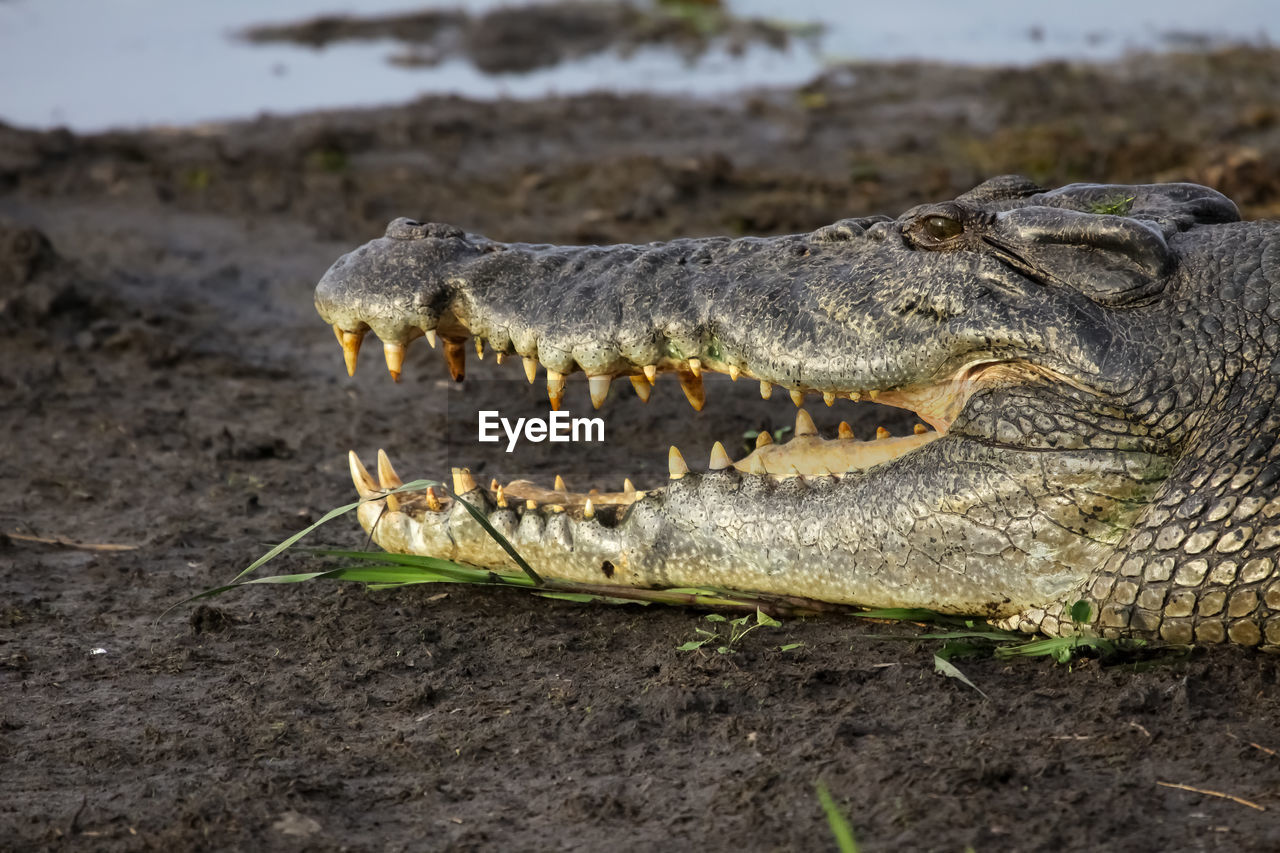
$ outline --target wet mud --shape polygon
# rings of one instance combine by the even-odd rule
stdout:
[[[680,235],[782,233],[951,196],[996,173],[1022,172],[1041,182],[1199,180],[1234,196],[1248,216],[1280,216],[1280,54],[1242,50],[1091,65],[979,70],[915,64],[837,68],[807,87],[704,102],[601,95],[514,103],[428,98],[402,108],[332,112],[188,129],[83,136],[0,127],[0,544],[0,850],[832,849],[813,783],[825,782],[868,850],[1276,850],[1280,845],[1280,659],[1233,648],[1206,648],[1158,666],[1058,665],[1044,659],[956,661],[985,695],[933,672],[939,642],[916,627],[831,618],[794,619],[750,634],[730,654],[676,649],[708,624],[697,611],[546,601],[503,590],[431,587],[384,593],[334,584],[246,588],[201,604],[168,608],[195,592],[226,582],[272,544],[353,497],[344,454],[387,448],[403,476],[439,475],[468,452],[463,441],[444,442],[451,405],[506,404],[520,367],[473,361],[460,388],[425,344],[411,349],[402,383],[391,384],[373,351],[350,381],[331,333],[312,312],[310,290],[331,261],[401,215],[444,221],[506,241],[648,241]],[[639,488],[662,480],[666,446],[695,429],[721,439],[790,423],[792,404],[728,382],[709,384],[707,409],[695,416],[674,383],[659,383],[647,407],[617,391],[603,411]],[[501,453],[469,460],[485,476],[585,479],[590,455],[513,460]],[[316,541],[361,548],[355,523],[336,522]],[[841,405],[813,411],[825,428],[857,413]],[[911,427],[871,411],[854,429]],[[315,561],[301,553],[281,558],[279,571],[307,571]],[[586,410],[586,383],[570,381],[569,406]]]

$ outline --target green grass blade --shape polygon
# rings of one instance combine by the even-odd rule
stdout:
[[[824,783],[820,780],[815,783],[818,798],[827,820],[831,832],[834,837],[840,853],[859,853],[859,847],[856,841],[851,825],[842,813]]]

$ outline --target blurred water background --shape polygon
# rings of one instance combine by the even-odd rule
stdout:
[[[325,14],[375,16],[430,8],[463,10],[476,16],[501,5],[497,0],[456,0],[416,4],[398,0],[220,0],[211,3],[170,0],[0,0],[0,120],[27,127],[65,126],[80,131],[149,125],[172,125],[334,107],[395,104],[426,94],[456,94],[476,98],[527,98],[592,90],[670,92],[712,97],[763,85],[800,85],[838,62],[874,60],[919,60],[987,64],[1029,64],[1050,59],[1107,60],[1138,50],[1199,49],[1233,43],[1272,44],[1280,34],[1280,4],[1271,0],[1077,0],[1071,3],[1033,3],[1002,0],[918,0],[908,3],[854,3],[837,0],[725,0],[720,5],[732,16],[780,21],[794,36],[783,50],[760,42],[738,50],[714,45],[694,58],[662,45],[601,52],[525,72],[487,73],[462,54],[422,63],[391,62],[404,45],[389,38],[336,42],[320,48],[285,42],[254,43],[237,36],[249,25],[294,22]]]

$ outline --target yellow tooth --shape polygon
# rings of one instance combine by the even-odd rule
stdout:
[[[746,464],[745,473],[756,475],[763,475],[768,473],[763,460],[761,457],[753,453],[744,460]]]
[[[637,395],[643,402],[647,402],[650,396],[652,389],[651,383],[643,377],[639,376],[630,376],[629,379]]]
[[[762,380],[760,382],[760,394],[763,399],[770,399],[772,392],[772,385],[768,381]]]
[[[387,367],[394,382],[398,382],[401,374],[404,359],[405,349],[404,345],[388,342],[384,342],[383,346],[384,350],[384,355]]]
[[[357,364],[359,351],[364,337],[365,332],[342,331],[340,340],[343,350],[345,365],[349,375],[353,377]]]
[[[592,402],[593,408],[598,410],[605,401],[608,395],[612,377],[608,375],[588,376],[589,389],[590,397]]]
[[[913,428],[914,434],[918,435],[922,435],[928,432],[928,427],[923,424],[916,423]]]
[[[464,468],[453,468],[452,471],[454,493],[460,496],[470,492],[477,487],[475,482],[469,470]]]
[[[858,402],[861,400],[862,396],[861,392],[854,391],[849,393],[849,399],[853,402]]]
[[[523,356],[522,361],[525,373],[529,383],[535,384],[538,366],[538,360],[528,356]]]
[[[886,429],[882,426],[878,426],[876,432],[876,439],[886,439],[891,437],[891,433]]]
[[[349,470],[356,489],[362,499],[378,496],[379,492],[377,484],[354,451],[349,451]]]
[[[846,422],[842,421],[839,425],[838,430],[838,438],[845,440],[849,440],[854,438],[854,433],[852,427]]]
[[[669,451],[669,473],[670,479],[675,480],[681,479],[689,470],[679,450],[673,444]]]
[[[525,505],[527,510],[536,510],[538,505],[533,499],[527,499]]]
[[[489,488],[490,491],[495,491],[499,488],[499,484],[496,478],[491,478],[491,482]]]
[[[701,411],[705,404],[705,392],[702,381],[699,377],[690,373],[680,373],[680,379],[681,387],[690,405],[697,411]]]
[[[561,475],[557,474],[554,481],[553,490],[557,492],[567,492],[566,484]]]
[[[868,392],[869,398],[873,401],[877,400],[879,396],[879,390],[872,390]]]
[[[377,465],[378,477],[381,488],[386,489],[394,489],[403,486],[403,481],[399,477],[392,466],[388,456],[383,449],[379,449],[377,456]]]
[[[829,407],[833,406],[837,398],[835,392],[828,391],[823,393],[823,398],[825,405]]]
[[[657,369],[656,365],[651,364],[643,366],[643,372],[650,385],[656,384]]]
[[[506,354],[502,352],[495,352],[495,360],[496,364],[501,365],[503,364],[505,360]]]
[[[343,331],[339,324],[334,324],[332,328],[335,334],[337,340],[340,345],[343,343]]]
[[[385,497],[387,507],[390,512],[398,512],[400,509],[400,500],[398,495],[392,494],[387,494]]]
[[[593,502],[589,497],[586,501],[583,512],[584,519],[588,519],[593,518],[595,514],[595,510]]]
[[[636,502],[640,501],[644,499],[646,495],[646,491],[637,491],[634,495],[634,501]]]
[[[496,503],[499,508],[506,508],[508,505],[503,487],[500,483],[494,490]]]
[[[444,354],[451,377],[457,382],[461,382],[465,376],[465,354],[464,341],[444,338]]]
[[[701,361],[697,358],[690,358],[688,361],[688,370],[696,377],[701,377]]]
[[[563,399],[564,389],[564,375],[547,368],[547,391],[551,407],[554,412],[559,410]]]
[[[442,505],[435,491],[434,487],[428,487],[426,491],[426,501],[429,509],[434,512],[440,512],[442,509]]]
[[[478,359],[483,361],[484,357],[484,348],[482,339],[477,336],[474,340],[475,347]]]
[[[730,365],[728,370],[728,374],[731,380],[732,381],[736,382],[740,375],[740,369],[735,365]]]
[[[729,467],[733,464],[721,442],[718,441],[713,444],[710,455],[709,466],[711,470],[721,470]]]
[[[817,435],[816,425],[807,411],[803,408],[799,408],[797,411],[794,430],[794,436],[798,437],[808,435]]]
[[[632,482],[628,477],[624,481],[623,489],[624,493],[634,493],[636,490]]]
[[[755,446],[758,448],[773,444],[774,440],[771,433],[767,430],[762,430],[756,435]]]
[[[437,335],[435,329],[431,330],[427,330],[425,333],[426,338],[431,348],[435,349],[437,345]]]
[[[799,407],[803,405],[804,397],[804,392],[798,389],[793,389],[790,393],[791,400],[795,406]]]

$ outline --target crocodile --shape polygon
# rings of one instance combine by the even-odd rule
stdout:
[[[643,588],[711,587],[869,607],[910,607],[983,618],[1030,632],[1152,638],[1171,643],[1231,643],[1280,651],[1280,222],[1242,222],[1235,204],[1213,189],[1189,183],[1134,185],[1072,184],[1048,191],[1023,177],[1003,175],[948,201],[917,206],[900,215],[844,219],[810,233],[778,237],[688,238],[638,245],[568,247],[497,242],[442,224],[396,219],[379,238],[337,259],[316,287],[315,306],[340,340],[349,373],[368,330],[382,340],[388,369],[398,379],[407,345],[420,337],[439,344],[455,380],[465,375],[465,344],[522,360],[531,382],[542,368],[551,406],[558,408],[570,373],[585,373],[594,406],[603,405],[612,381],[625,376],[645,400],[660,373],[675,373],[693,408],[702,407],[705,371],[757,380],[764,396],[781,387],[799,408],[794,436],[784,443],[762,433],[755,449],[736,461],[717,443],[704,470],[670,449],[670,480],[661,490],[576,493],[521,481],[481,488],[467,471],[454,469],[453,491],[388,494],[403,483],[380,450],[376,479],[350,454],[363,525],[382,549],[510,570],[513,560],[457,501],[479,508],[539,574],[569,581]],[[910,409],[922,422],[911,435],[858,441],[843,424],[837,435],[820,436],[803,405],[807,399],[869,401]]]

